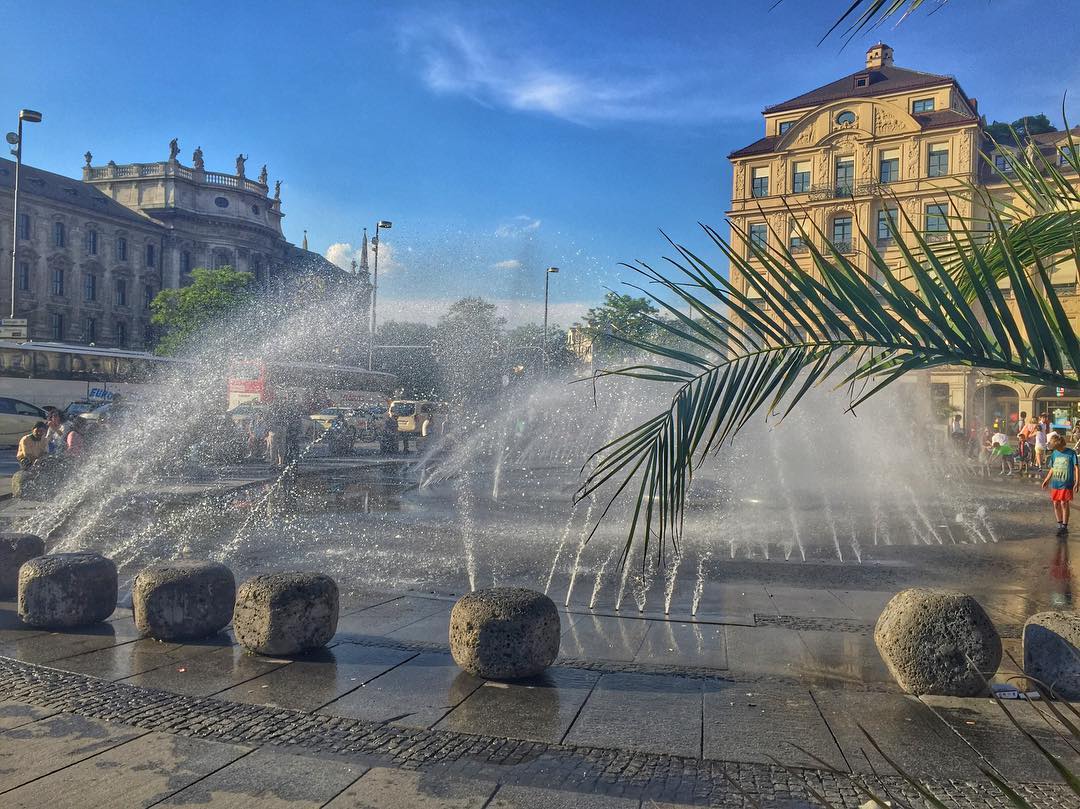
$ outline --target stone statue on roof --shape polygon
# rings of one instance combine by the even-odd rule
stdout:
[[[169,161],[176,161],[180,151],[180,148],[178,143],[178,139],[174,137],[169,144]]]
[[[236,175],[240,177],[245,177],[245,164],[248,157],[241,153],[236,158]]]
[[[275,181],[274,199],[280,200],[280,196],[282,181],[279,179]]]
[[[268,183],[268,169],[266,164],[264,164],[261,169],[258,180],[259,184],[266,186]]]
[[[84,154],[85,164],[88,167],[90,167],[92,162],[92,154],[89,150]]]
[[[196,170],[204,171],[204,161],[203,152],[200,145],[198,146],[193,153],[193,165]]]

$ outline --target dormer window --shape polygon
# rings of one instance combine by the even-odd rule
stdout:
[[[794,121],[787,121],[783,122],[780,122],[778,126],[778,134],[781,136],[785,134],[793,125]]]
[[[870,82],[870,77],[868,73],[858,74],[854,76],[854,84],[855,88],[860,88],[867,87]]]
[[[912,113],[923,113],[935,111],[935,98],[925,98],[923,99],[917,99],[912,102]]]

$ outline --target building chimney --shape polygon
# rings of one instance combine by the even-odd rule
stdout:
[[[868,49],[866,53],[866,67],[869,69],[876,69],[893,65],[893,49],[889,46],[881,42],[879,42]]]

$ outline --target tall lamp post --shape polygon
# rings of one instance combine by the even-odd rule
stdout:
[[[549,293],[549,283],[551,274],[559,273],[559,267],[548,267],[545,271],[544,313],[543,322],[542,365],[545,372],[547,371],[548,363],[548,315]]]
[[[13,218],[11,262],[11,306],[10,317],[14,320],[16,313],[16,279],[18,228],[18,216],[19,182],[22,154],[23,122],[37,123],[42,121],[42,113],[33,110],[23,109],[19,112],[17,134],[9,133],[6,138],[14,147],[11,151],[16,158],[16,164],[14,186]]]
[[[377,322],[377,314],[376,310],[377,296],[379,244],[380,240],[379,233],[380,229],[388,229],[392,228],[392,222],[385,220],[379,220],[377,224],[372,242],[374,250],[374,266],[369,341],[368,371],[373,370],[373,353]]]

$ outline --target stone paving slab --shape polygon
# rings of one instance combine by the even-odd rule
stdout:
[[[226,690],[289,664],[289,660],[272,658],[248,654],[240,646],[232,646],[207,653],[181,657],[168,664],[135,675],[125,680],[129,684],[193,696],[209,696]]]
[[[791,587],[766,584],[765,589],[770,595],[779,614],[829,618],[855,618],[859,614],[829,590]]]
[[[510,683],[488,682],[475,690],[440,722],[435,727],[455,732],[530,740],[556,744],[562,741],[600,678],[599,673],[555,667],[535,679]]]
[[[718,625],[703,625],[686,623],[649,621],[649,627],[643,643],[634,658],[634,662],[649,665],[700,666],[720,671],[729,668],[726,645],[726,627]]]
[[[505,785],[500,787],[485,809],[638,809],[642,802],[637,799],[555,790],[514,785]],[[659,805],[652,801],[648,801],[643,809],[653,809]],[[675,804],[667,804],[669,808]]]
[[[232,639],[222,633],[216,640],[187,644],[163,642],[147,638],[65,658],[54,663],[64,669],[110,680],[122,680],[167,665],[176,665],[179,661],[227,648],[232,644]]]
[[[450,606],[433,614],[388,633],[387,637],[395,640],[408,641],[417,641],[427,643],[446,644],[449,638]]]
[[[92,626],[60,632],[34,633],[0,644],[0,655],[13,657],[33,663],[47,663],[87,652],[107,648],[139,639],[140,635],[131,622],[118,621],[100,623]]]
[[[53,711],[14,701],[1,701],[0,706],[0,731],[19,727],[56,714]]]
[[[249,747],[152,732],[128,742],[118,745],[43,778],[24,785],[0,797],[0,803],[7,809],[34,809],[47,806],[51,809],[85,809],[89,807],[148,807],[174,794],[250,752]]]
[[[485,682],[458,669],[449,653],[421,653],[374,680],[320,708],[320,713],[352,717],[378,722],[389,722],[408,727],[431,728]]]
[[[808,689],[802,686],[771,683],[734,683],[708,682],[704,684],[703,755],[707,758],[735,761],[770,763],[776,758],[796,766],[817,767],[813,759],[796,749],[797,745],[811,752],[836,769],[849,769],[831,732]]]
[[[604,674],[596,685],[566,737],[568,743],[585,746],[602,746],[699,758],[701,752],[702,720],[702,682],[672,677],[631,674]]]
[[[725,638],[730,671],[754,677],[766,676],[798,679],[802,670],[813,663],[813,658],[797,631],[785,628],[725,626]]]
[[[799,630],[798,634],[809,653],[809,658],[800,666],[800,673],[805,681],[823,684],[869,684],[878,683],[893,688],[893,680],[880,656],[872,637],[848,632],[834,632],[807,630]]]
[[[733,584],[705,581],[698,612],[752,616],[757,613],[768,613],[779,614],[778,608],[763,584],[757,583],[747,583]]]
[[[564,625],[560,641],[560,654],[568,658],[621,661],[629,662],[634,659],[649,629],[651,621],[627,620],[616,617],[586,614],[563,614]]]
[[[219,693],[222,698],[252,704],[273,705],[313,711],[360,687],[416,655],[412,652],[340,642],[333,647],[303,656],[253,679]]]
[[[405,596],[340,617],[338,624],[336,639],[347,640],[353,636],[365,637],[386,635],[420,620],[439,613],[449,612],[453,605],[443,601],[411,596]]]
[[[371,769],[326,805],[326,809],[484,809],[497,787],[496,783],[427,774],[414,771],[398,770],[378,767]]]
[[[265,747],[239,759],[163,801],[157,806],[205,806],[224,809],[319,809],[345,789],[367,769],[364,765],[331,757],[300,756]]]
[[[0,794],[148,733],[145,729],[136,729],[67,713],[59,713],[42,720],[3,731],[0,735]]]

